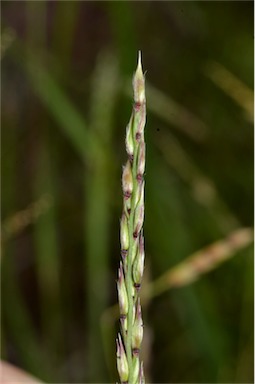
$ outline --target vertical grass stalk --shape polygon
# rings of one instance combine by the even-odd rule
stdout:
[[[123,211],[120,223],[121,257],[117,283],[120,312],[121,333],[117,337],[117,366],[121,383],[138,384],[144,383],[143,365],[140,361],[139,355],[143,336],[143,326],[139,293],[144,267],[144,243],[143,232],[144,210],[144,185],[145,153],[144,130],[146,118],[145,81],[142,69],[141,60],[141,54],[139,51],[138,63],[136,71],[133,78],[134,102],[132,114],[126,130],[126,149],[128,156],[127,164],[123,167],[122,181],[123,197]]]

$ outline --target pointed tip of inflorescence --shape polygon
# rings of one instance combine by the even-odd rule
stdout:
[[[143,72],[142,69],[142,53],[140,49],[138,52],[138,61],[137,70],[139,67],[139,71],[140,69],[142,73]]]
[[[140,105],[145,103],[145,80],[142,68],[141,51],[139,51],[138,54],[138,62],[136,71],[133,78],[134,98],[135,103]]]

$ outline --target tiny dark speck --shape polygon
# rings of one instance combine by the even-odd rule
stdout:
[[[157,131],[160,131],[159,127],[158,129],[157,127]]]

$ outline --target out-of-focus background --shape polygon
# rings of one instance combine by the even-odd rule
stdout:
[[[253,383],[253,259],[251,226],[253,219],[253,2],[67,1],[4,1],[2,5],[2,29],[1,52],[2,74],[2,290],[1,357],[46,382],[57,383],[116,382],[115,339],[119,326],[115,283],[120,255],[119,236],[119,220],[122,208],[121,168],[126,158],[124,143],[125,129],[132,110],[132,74],[136,67],[138,49],[142,50],[142,57],[147,83],[147,110],[146,141],[147,145],[145,238],[147,260],[142,295],[145,332],[143,353],[147,382],[176,383]]]

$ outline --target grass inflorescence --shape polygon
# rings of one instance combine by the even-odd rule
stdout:
[[[144,211],[144,186],[145,152],[144,129],[146,117],[145,81],[141,63],[141,54],[139,51],[138,65],[133,78],[134,103],[131,117],[126,130],[126,150],[128,155],[128,159],[123,169],[122,179],[123,199],[123,211],[120,224],[121,254],[122,259],[119,268],[117,285],[119,300],[121,331],[117,339],[117,366],[121,383],[144,383],[143,365],[140,361],[139,355],[143,336],[143,326],[141,306],[139,296],[139,291],[142,279],[144,267],[144,240],[143,233]]]

